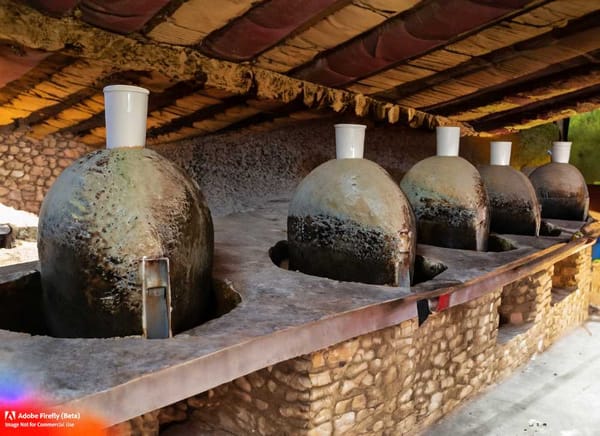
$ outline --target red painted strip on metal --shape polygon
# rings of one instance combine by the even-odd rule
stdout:
[[[450,299],[450,294],[444,294],[439,296],[438,302],[437,311],[441,311],[445,310],[449,307]]]

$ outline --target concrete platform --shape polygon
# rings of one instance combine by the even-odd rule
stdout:
[[[490,388],[483,394],[457,409],[426,431],[424,436],[454,435],[478,435],[503,436],[526,435],[594,436],[600,434],[600,344],[600,316],[594,314],[585,325],[574,330],[503,382]]]

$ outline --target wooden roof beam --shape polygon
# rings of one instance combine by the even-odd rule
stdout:
[[[31,88],[13,96],[10,100],[3,105],[0,115],[0,126],[6,126],[12,124],[17,120],[28,118],[35,113],[44,111],[60,105],[74,94],[91,95],[98,80],[110,72],[111,66],[90,61],[80,60],[65,66],[46,80],[36,84]]]
[[[430,109],[436,113],[458,120],[468,121],[488,115],[487,108],[491,111],[499,110],[499,108],[520,104],[522,105],[531,103],[532,99],[537,100],[546,95],[553,94],[558,95],[595,84],[600,82],[599,76],[600,64],[592,63],[586,57],[579,57],[569,63],[561,63],[561,67],[553,66],[543,72],[547,74],[531,74],[518,79],[485,89],[479,92],[452,101],[448,103]]]
[[[475,97],[479,93],[485,93],[489,88],[497,89],[508,86],[513,82],[517,83],[521,80],[536,76],[542,78],[544,74],[555,72],[551,66],[558,64],[567,65],[571,62],[577,63],[579,57],[588,57],[590,53],[600,49],[600,28],[596,26],[586,30],[561,39],[553,43],[534,48],[519,50],[515,48],[515,55],[507,57],[499,61],[495,61],[488,67],[459,76],[400,99],[397,103],[414,106],[426,111],[435,109],[452,102],[465,101],[471,96]]]
[[[79,93],[73,94],[56,106],[40,112],[36,112],[23,120],[23,124],[32,126],[31,131],[32,136],[40,138],[46,135],[63,131],[77,132],[81,133],[104,125],[104,99],[102,91],[102,87],[111,83],[136,84],[141,83],[151,88],[152,96],[149,102],[149,110],[153,111],[167,104],[173,99],[192,91],[194,87],[184,82],[172,86],[161,92],[161,83],[152,87],[153,77],[144,78],[144,72],[120,72],[108,76],[100,80],[96,87]]]
[[[150,115],[171,104],[172,100],[192,92],[197,85],[184,82],[174,85],[159,93],[153,93],[148,102],[148,111]],[[89,117],[72,124],[59,130],[78,135],[95,135],[103,139],[104,137],[104,130],[105,120],[104,107],[102,104],[101,110],[93,114]]]
[[[472,123],[478,131],[493,134],[499,134],[525,130],[535,126],[552,122],[578,114],[591,111],[600,108],[600,83],[592,86],[552,98],[548,100],[544,100],[509,110],[497,112]]]
[[[495,25],[482,32],[440,49],[411,60],[402,65],[365,79],[349,88],[390,101],[397,101],[408,96],[430,88],[443,82],[480,71],[517,56],[524,51],[534,51],[553,44],[561,38],[569,38],[596,26],[600,17],[600,12],[588,12],[592,8],[598,7],[592,2],[584,2],[578,11],[562,11],[562,16],[565,20],[569,18],[567,25],[556,16],[548,17],[544,23],[533,22],[531,19],[519,24],[519,17]],[[392,78],[406,71],[400,81],[393,86],[386,86],[388,76]],[[559,2],[553,2],[537,9],[544,10]],[[535,9],[522,16],[535,15]],[[479,51],[472,49],[467,48],[479,46]],[[522,28],[526,23],[530,23],[526,29]]]
[[[77,57],[97,61],[117,70],[156,71],[176,81],[196,81],[210,87],[222,89],[234,94],[279,101],[286,103],[299,99],[309,108],[327,108],[335,112],[350,111],[361,117],[368,117],[393,123],[400,123],[412,126],[429,128],[450,123],[448,119],[431,115],[414,109],[378,100],[351,92],[329,88],[288,77],[256,67],[211,59],[190,48],[159,45],[142,40],[115,34],[87,25],[69,17],[57,19],[46,16],[29,7],[6,0],[0,0],[0,39],[5,39],[27,47],[60,52]],[[463,125],[464,131],[472,131],[468,125]]]
[[[170,142],[181,140],[196,136],[200,136],[226,129],[230,126],[242,121],[243,120],[254,116],[260,113],[260,109],[244,104],[223,106],[218,111],[215,107],[211,114],[193,122],[182,125],[178,123],[176,129],[167,129],[164,133],[160,132],[150,140],[151,144]]]
[[[331,49],[375,28],[390,18],[398,15],[416,5],[421,0],[389,0],[385,1],[377,0],[354,0],[301,31],[297,30],[278,45],[260,54],[254,61],[257,65],[273,71],[285,72],[308,62],[323,51]]]

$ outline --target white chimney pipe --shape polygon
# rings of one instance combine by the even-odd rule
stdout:
[[[551,155],[552,162],[559,163],[569,163],[571,146],[573,142],[563,141],[557,141],[553,143]]]
[[[363,158],[364,152],[364,142],[366,125],[352,124],[335,124],[336,156],[337,159],[346,159],[351,158],[358,159]]]
[[[436,127],[436,156],[459,156],[460,131],[460,127],[454,127],[445,126],[441,127]]]
[[[508,166],[510,163],[511,151],[511,147],[512,143],[509,141],[491,141],[490,144],[490,164],[495,165]]]
[[[145,146],[148,97],[149,92],[147,89],[135,86],[123,85],[112,85],[104,88],[106,131],[106,143],[108,149],[124,147],[141,147]]]

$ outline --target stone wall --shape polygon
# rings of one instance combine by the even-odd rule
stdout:
[[[517,368],[545,349],[567,331],[587,318],[591,279],[590,249],[586,249],[553,266],[538,271],[530,276],[461,305],[430,315],[420,327],[416,318],[346,341],[337,345],[286,361],[250,374],[183,401],[115,427],[127,434],[138,434],[143,427],[147,434],[158,434],[159,430],[166,435],[208,434],[213,435],[256,433],[262,435],[416,434],[463,402],[510,374]],[[523,295],[531,297],[527,310],[526,323],[498,325],[506,303]],[[561,299],[553,297],[553,283],[574,283],[574,289]]]
[[[578,253],[568,257],[561,261],[555,264],[554,274],[552,278],[552,286],[556,288],[570,288],[580,286],[589,278],[589,271],[591,268],[591,246],[589,249],[583,250]]]
[[[561,332],[581,323],[588,317],[588,310],[592,293],[592,265],[591,258],[592,248],[589,247],[555,264],[552,280],[553,287],[551,295],[551,308],[546,324],[546,345],[549,345],[561,336]]]
[[[517,325],[535,321],[537,312],[539,312],[538,307],[542,307],[547,302],[542,300],[546,292],[540,292],[545,291],[551,287],[552,275],[553,271],[544,270],[536,273],[521,280],[512,283],[504,287],[502,292],[501,303],[499,308],[500,318],[500,324],[512,324]]]
[[[301,180],[318,165],[335,157],[335,141],[333,124],[342,120],[348,123],[349,119],[331,119],[307,122],[266,132],[256,132],[246,131],[200,137],[178,143],[151,147],[177,163],[196,180],[205,196],[213,214],[217,216],[253,209],[273,199],[290,198]],[[435,154],[435,132],[392,126],[377,126],[371,125],[367,128],[365,143],[365,157],[381,165],[399,182],[402,176],[417,162]]]
[[[590,294],[590,304],[594,305],[595,307],[600,308],[600,260],[595,260],[592,265],[592,290]]]
[[[194,138],[176,143],[159,145],[151,147],[180,165],[199,183],[214,216],[252,209],[268,200],[284,196],[289,197],[303,177],[314,168],[335,155],[334,124],[338,122],[366,122],[350,116],[340,116],[324,120],[308,121],[266,132],[240,131]],[[50,135],[40,140],[30,138],[22,131],[0,134],[0,175],[4,181],[0,186],[0,203],[19,209],[37,213],[44,195],[58,174],[76,158],[94,149],[67,135]],[[365,157],[379,163],[398,181],[416,162],[435,154],[435,132],[367,122]],[[556,125],[551,124],[503,138],[462,137],[461,142],[461,155],[475,164],[487,164],[489,160],[489,139],[514,141],[512,165],[516,167],[540,165],[547,162],[546,149],[557,133]]]
[[[544,340],[547,329],[547,322],[549,318],[552,284],[553,266],[542,270],[522,279],[507,285],[503,289],[503,294],[499,311],[506,314],[509,323],[499,325],[498,340],[495,358],[496,364],[495,379],[500,380],[511,374],[515,369],[524,364],[535,354],[542,351],[546,346]],[[509,300],[505,306],[504,295],[508,292],[511,297],[517,297]]]
[[[553,266],[504,287],[502,301],[499,311],[517,323],[508,323],[499,327],[499,345],[496,350],[497,374],[495,378],[499,380],[509,375],[518,367],[525,363],[536,353],[544,350],[562,336],[566,331],[582,323],[588,316],[588,308],[591,289],[591,247],[566,258]],[[504,293],[508,290],[529,296],[529,306],[523,299],[521,305],[512,306],[516,311],[511,313],[511,305],[504,306]],[[523,317],[522,323],[520,309],[531,309]]]
[[[40,141],[28,137],[22,132],[14,132],[0,136],[0,187],[0,203],[18,209],[38,214],[41,203],[47,191],[59,174],[77,158],[87,153],[93,149],[67,136],[49,136]]]
[[[335,157],[334,123],[349,119],[333,119],[324,121],[311,121],[267,132],[246,131],[199,137],[181,142],[150,147],[177,163],[196,180],[205,196],[214,216],[253,209],[273,199],[291,196],[299,183],[317,165]],[[0,185],[0,203],[19,209],[38,213],[42,199],[58,174],[76,158],[93,150],[69,136],[53,135],[40,140],[30,139],[21,132],[0,135],[0,174],[5,182]],[[435,153],[435,136],[433,132],[393,126],[370,126],[367,131],[365,156],[381,164],[398,180],[416,162]]]

